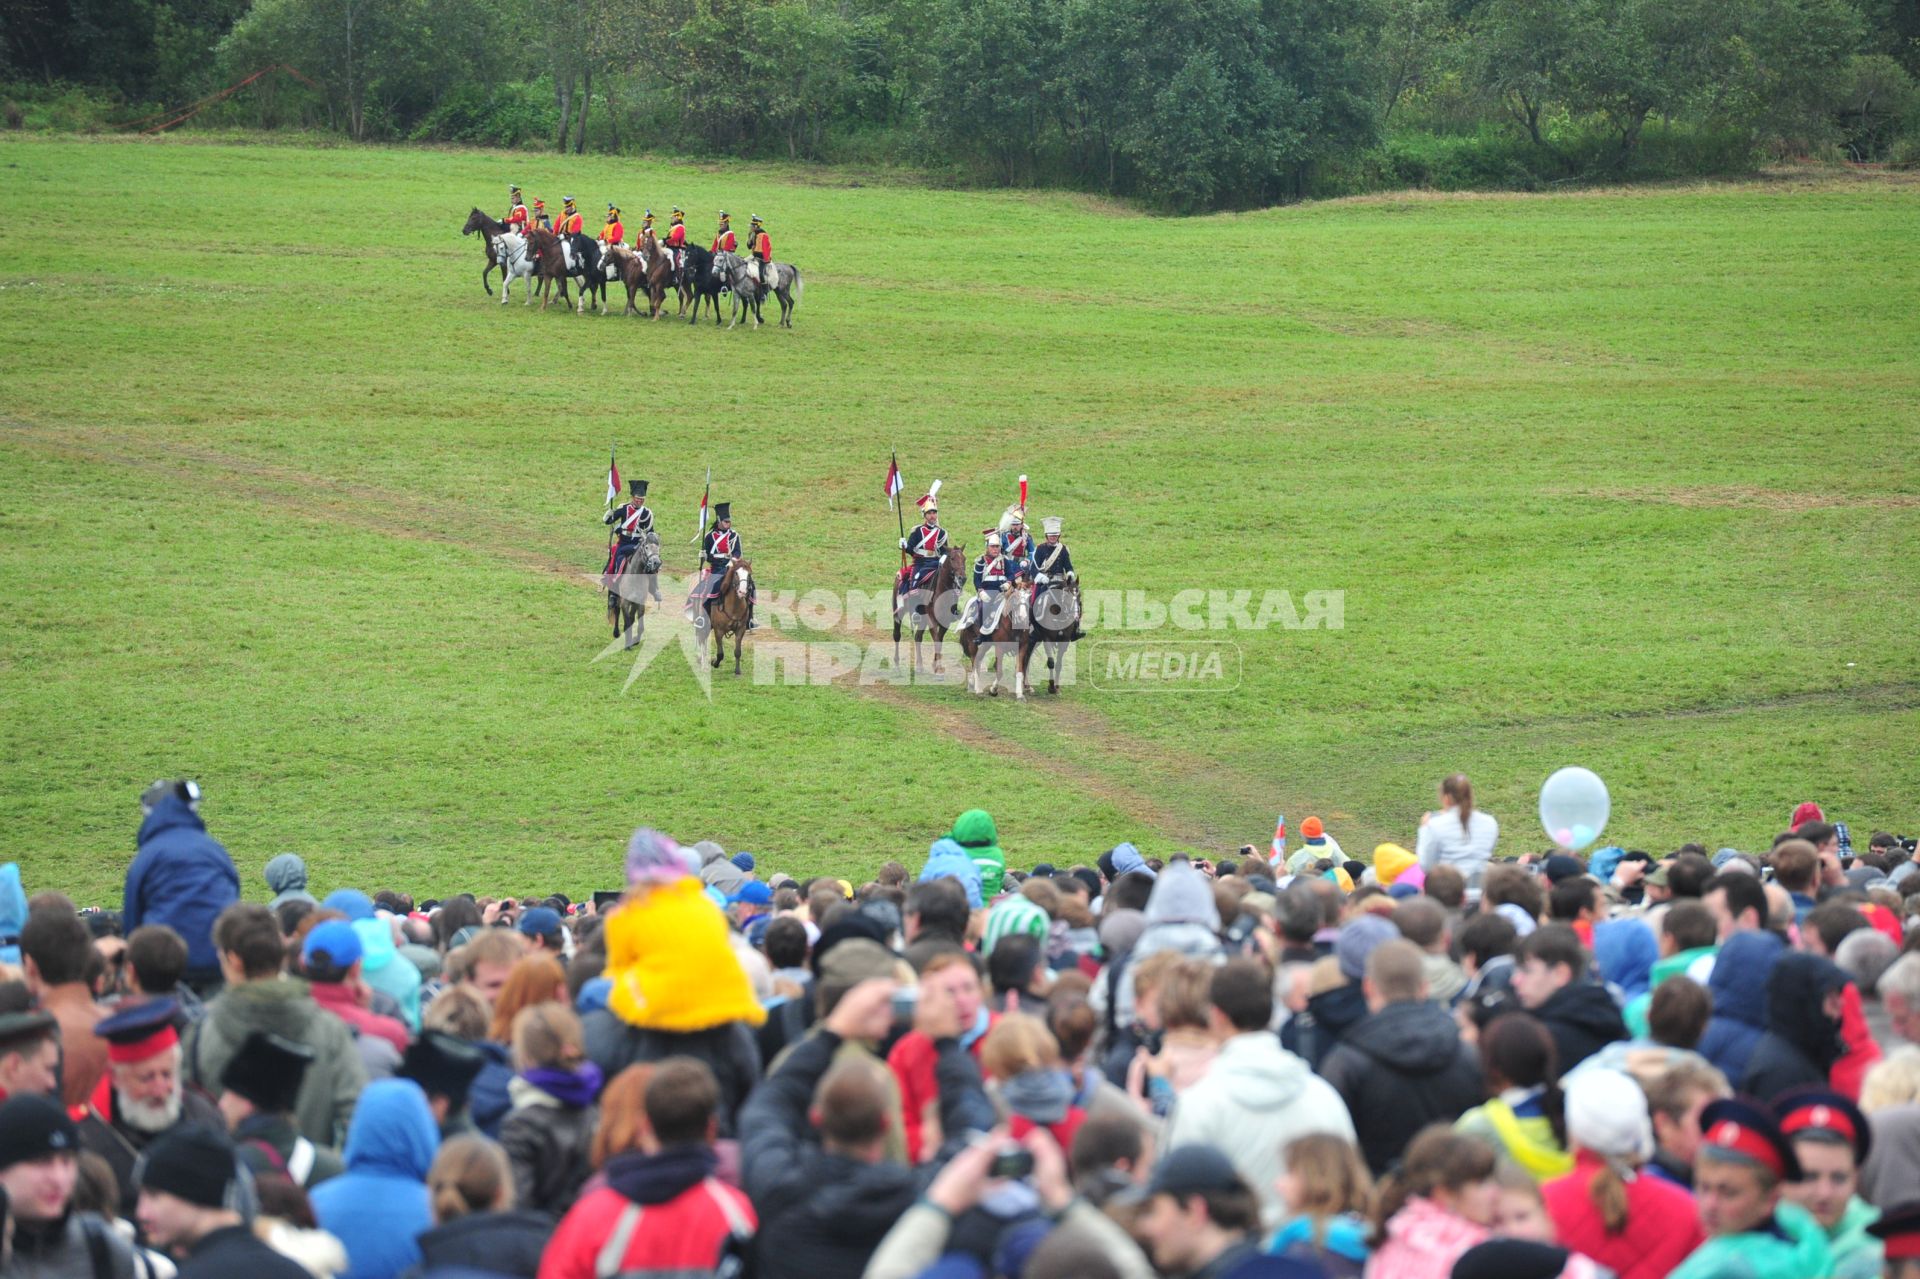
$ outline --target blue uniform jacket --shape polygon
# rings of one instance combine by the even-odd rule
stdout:
[[[1044,543],[1037,546],[1030,560],[1035,573],[1045,575],[1053,580],[1061,580],[1073,570],[1071,555],[1065,543],[1061,542],[1050,546]]]

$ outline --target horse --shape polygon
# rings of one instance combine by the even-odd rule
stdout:
[[[622,315],[639,313],[635,303],[636,294],[646,285],[647,264],[641,255],[623,245],[613,245],[607,247],[602,257],[602,269],[608,281],[619,281],[625,285],[627,292],[627,303]]]
[[[933,638],[932,673],[941,674],[943,640],[954,617],[961,584],[966,580],[967,562],[962,545],[950,542],[932,578],[931,587],[921,585],[902,595],[900,579],[896,578],[893,593],[893,633],[896,661],[904,622],[913,630],[914,670],[921,670],[920,648],[923,636],[931,631]]]
[[[969,662],[968,689],[977,695],[983,691],[981,685],[988,659],[993,659],[994,679],[991,688],[985,690],[990,696],[997,696],[1007,656],[1014,657],[1014,695],[1017,701],[1025,698],[1024,668],[1018,659],[1018,648],[1031,624],[1031,614],[1027,591],[1015,587],[1005,593],[994,630],[990,635],[980,636],[977,621],[960,627],[960,645]]]
[[[1079,584],[1057,579],[1034,587],[1030,603],[1030,627],[1021,635],[1018,663],[1021,676],[1025,678],[1031,655],[1037,646],[1044,652],[1048,670],[1048,693],[1057,695],[1059,690],[1058,677],[1068,643],[1077,638],[1078,622],[1081,615],[1081,598]]]
[[[535,228],[527,234],[527,247],[533,259],[533,277],[536,283],[536,291],[542,295],[542,311],[551,302],[553,285],[557,284],[563,305],[571,305],[568,289],[568,282],[571,274],[560,246],[560,236],[544,228]],[[579,310],[584,311],[584,297]]]
[[[716,271],[714,255],[696,245],[689,244],[685,248],[686,259],[683,269],[683,287],[690,287],[694,304],[690,324],[697,324],[702,300],[711,302],[716,327],[720,326],[719,293],[726,283]]]
[[[577,281],[581,296],[578,313],[584,314],[585,308],[597,299],[601,314],[607,313],[607,284],[611,278],[603,265],[602,247],[598,241],[581,233],[572,233],[563,238],[570,257],[569,274]]]
[[[488,277],[492,271],[501,265],[496,255],[494,237],[507,232],[506,225],[496,221],[475,206],[460,233],[464,236],[480,232],[487,256],[487,262],[482,275],[483,288],[490,297],[491,293]]]
[[[775,296],[780,308],[779,326],[792,328],[792,316],[802,295],[804,286],[799,269],[792,264],[773,262],[762,267],[762,284],[764,292],[770,292]]]
[[[661,565],[660,540],[656,532],[648,529],[638,545],[617,571],[603,574],[603,584],[607,592],[607,613],[615,638],[624,637],[623,649],[638,646],[644,633],[646,606],[649,595],[656,602],[662,600],[656,578]]]
[[[491,237],[490,242],[493,254],[497,259],[503,278],[503,289],[500,302],[504,306],[509,300],[511,282],[516,278],[529,280],[523,305],[530,304],[535,288],[535,276],[536,266],[526,238],[516,233],[508,232]]]
[[[724,658],[726,637],[730,634],[734,637],[734,675],[741,674],[740,651],[747,630],[750,609],[751,563],[746,560],[734,560],[722,577],[711,600],[703,610],[706,625],[711,632],[716,648],[710,665],[718,669]]]
[[[645,264],[645,287],[650,302],[649,317],[657,320],[663,312],[665,295],[668,287],[675,283],[675,271],[671,252],[665,249],[649,230],[643,236],[639,253]],[[681,306],[684,312],[684,298]]]
[[[751,317],[755,328],[761,325],[761,307],[764,290],[753,262],[733,255],[725,270],[726,284],[732,295],[731,315],[727,327],[732,329],[743,315]],[[720,270],[720,260],[716,258],[716,271]]]

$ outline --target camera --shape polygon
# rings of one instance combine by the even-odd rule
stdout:
[[[911,1022],[917,1009],[919,994],[917,987],[901,987],[891,997],[891,1008],[893,1017],[896,1022]]]
[[[996,1179],[1016,1180],[1025,1178],[1033,1172],[1034,1158],[1028,1150],[1017,1146],[1001,1150],[995,1157],[989,1169],[989,1176]]]

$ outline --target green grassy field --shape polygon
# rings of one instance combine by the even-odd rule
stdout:
[[[0,706],[0,854],[23,862],[30,884],[115,901],[146,781],[181,772],[204,782],[207,817],[251,879],[274,852],[306,853],[318,884],[574,893],[615,885],[623,836],[640,822],[758,852],[797,874],[917,858],[963,807],[989,806],[1015,864],[1082,859],[1125,837],[1152,851],[1265,842],[1275,813],[1321,815],[1350,851],[1411,834],[1443,773],[1467,770],[1514,851],[1539,846],[1536,788],[1555,766],[1585,763],[1613,787],[1612,840],[1664,850],[1686,840],[1760,847],[1799,799],[1816,797],[1857,830],[1919,826],[1920,645],[1908,616],[1920,584],[1920,184],[1893,176],[1787,175],[1748,184],[1535,197],[1391,197],[1173,222],[1067,195],[939,192],[836,172],[409,150],[7,138],[0,153],[16,216],[0,225]],[[765,686],[721,672],[707,695],[673,649],[627,686],[593,587],[608,443],[626,476],[650,478],[672,569],[684,569],[703,469],[734,508],[765,592],[884,590],[898,559],[879,481],[895,447],[913,493],[941,477],[945,522],[972,546],[1028,473],[1034,514],[1061,514],[1088,589],[1344,591],[1343,628],[1227,633],[1245,661],[1237,688],[1148,695],[1076,685],[1056,700],[971,699],[960,687]],[[456,233],[472,204],[499,212],[510,179],[550,201],[686,208],[704,236],[718,207],[766,216],[780,256],[807,273],[795,330],[727,330],[502,306],[479,291],[480,246]],[[872,639],[850,623],[814,640]]]

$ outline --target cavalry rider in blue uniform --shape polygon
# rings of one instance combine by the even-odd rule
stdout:
[[[720,502],[713,505],[715,524],[703,537],[702,550],[705,571],[697,589],[704,602],[703,607],[710,608],[713,596],[731,564],[743,557],[743,543],[739,533],[732,528],[730,516],[730,502]],[[749,580],[749,609],[748,630],[756,629],[753,612],[757,596],[757,586]]]
[[[1003,520],[1003,551],[1010,559],[1027,560],[1031,558],[1034,544],[1031,536],[1024,524],[1024,510],[1018,506],[1008,507]]]
[[[900,549],[909,553],[912,561],[899,588],[903,594],[931,581],[948,549],[949,539],[947,531],[938,525],[937,487],[937,481],[933,490],[916,501],[923,514],[923,524],[900,540]]]
[[[1052,586],[1077,587],[1077,575],[1074,569],[1070,551],[1062,539],[1063,520],[1059,517],[1047,517],[1042,520],[1044,539],[1028,559],[1033,571],[1036,592]],[[1070,589],[1069,593],[1074,596],[1073,628],[1069,638],[1078,639],[1080,635],[1077,589]]]
[[[983,553],[976,559],[973,569],[973,584],[976,594],[970,603],[967,617],[962,624],[974,624],[983,635],[997,628],[999,611],[1024,567],[1023,562],[1008,559],[1004,553],[1002,540],[997,531],[988,531]]]
[[[616,542],[608,573],[618,574],[626,561],[638,548],[644,535],[653,530],[653,514],[644,501],[650,483],[645,480],[633,480],[628,483],[632,500],[606,513],[602,522],[614,527]]]

